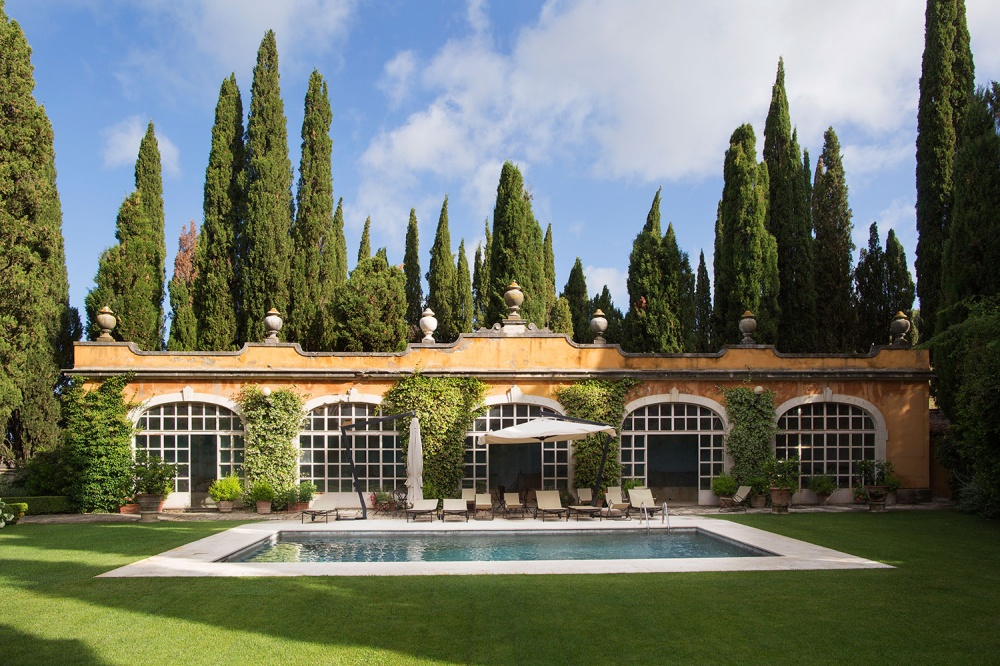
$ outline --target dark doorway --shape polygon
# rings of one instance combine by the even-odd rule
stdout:
[[[502,487],[507,491],[535,489],[541,489],[542,473],[541,443],[529,443],[527,444],[505,444],[489,445],[489,489],[493,490]]]
[[[698,455],[699,439],[697,434],[649,434],[647,438],[647,484],[653,491],[656,499],[671,502],[685,502],[698,503]]]
[[[192,434],[190,438],[191,458],[190,468],[191,490],[191,508],[206,508],[209,497],[208,489],[212,482],[216,479],[218,466],[216,436],[212,434]]]

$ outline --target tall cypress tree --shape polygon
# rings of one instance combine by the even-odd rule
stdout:
[[[714,340],[712,314],[711,288],[705,260],[704,252],[701,252],[697,272],[695,294],[695,336],[696,344],[693,351],[700,352],[708,352],[713,351]]]
[[[458,333],[467,333],[472,331],[473,317],[473,302],[472,285],[467,257],[463,238],[459,245],[455,279],[455,294],[452,306],[453,319]]]
[[[778,313],[777,296],[779,285],[776,242],[765,226],[769,193],[768,171],[766,163],[756,163],[755,135],[752,126],[745,124],[734,130],[725,158],[723,194],[716,222],[715,329],[719,344],[732,344],[741,341],[737,323],[745,310],[753,311],[759,323],[755,337],[758,343],[772,343],[775,339]]]
[[[168,351],[193,351],[197,349],[197,323],[193,308],[193,289],[197,271],[196,252],[198,234],[193,219],[187,229],[182,228],[178,245],[178,251],[175,259],[173,276],[168,285],[172,315],[167,346]]]
[[[887,264],[878,233],[877,224],[873,222],[870,227],[868,247],[861,250],[859,260],[854,273],[854,277],[857,301],[856,320],[857,343],[856,350],[860,352],[867,352],[872,345],[884,345],[888,343],[889,333],[889,322],[895,313],[891,311],[888,301],[888,287]]]
[[[660,351],[692,351],[696,344],[694,336],[695,328],[695,302],[694,297],[695,279],[687,253],[680,251],[673,225],[669,224],[660,245],[661,253],[661,271],[663,282],[660,298],[664,299],[673,329],[668,338],[668,344]]]
[[[476,249],[472,272],[473,315],[473,327],[476,328],[483,326],[483,319],[480,295],[482,291],[483,275],[482,244],[478,243]]]
[[[339,263],[333,219],[333,189],[331,168],[332,144],[329,134],[332,117],[327,86],[319,72],[315,70],[311,74],[306,95],[302,131],[301,157],[297,195],[296,217],[291,232],[293,251],[286,339],[300,344],[304,349],[311,351],[325,351],[330,350],[332,325],[330,311]]]
[[[428,287],[427,305],[435,314],[438,324],[436,339],[440,342],[450,342],[456,339],[459,331],[453,312],[456,285],[455,266],[450,248],[450,234],[448,224],[448,199],[446,195],[441,209],[434,242],[432,247],[427,275]]]
[[[896,236],[894,230],[890,229],[887,236],[885,251],[887,282],[887,296],[888,308],[891,315],[901,311],[910,315],[915,297],[915,285],[909,267],[904,248]]]
[[[556,296],[556,276],[552,232],[552,225],[548,223],[544,238],[544,259],[545,281],[546,307],[546,312],[549,313],[555,304]]]
[[[404,262],[404,273],[406,277],[407,310],[406,319],[408,324],[412,329],[419,326],[419,321],[422,315],[423,297],[419,256],[418,224],[415,209],[411,208],[405,241]]]
[[[290,235],[293,213],[293,203],[291,191],[292,169],[289,157],[286,119],[280,92],[277,48],[274,32],[269,30],[261,42],[254,69],[250,109],[247,125],[246,215],[242,245],[242,278],[241,339],[245,341],[261,341],[265,335],[263,321],[266,312],[273,307],[284,314],[288,311],[292,245]]]
[[[360,242],[357,261],[359,265],[363,259],[371,259],[371,248],[370,235],[371,219],[369,215],[365,222]]]
[[[623,316],[621,312],[614,304],[608,286],[604,285],[602,291],[591,300],[590,309],[591,317],[598,310],[602,311],[608,323],[608,326],[604,334],[605,341],[609,344],[620,344],[622,339],[622,332]]]
[[[768,167],[769,181],[768,231],[776,238],[779,282],[778,301],[781,322],[778,328],[777,346],[783,351],[800,352],[811,350],[815,344],[815,308],[816,296],[813,275],[813,259],[811,215],[807,207],[808,199],[802,175],[802,160],[796,134],[792,130],[784,81],[784,60],[779,59],[777,75],[772,91],[771,105],[765,122],[763,156]]]
[[[852,240],[852,213],[848,203],[848,190],[837,136],[832,127],[825,132],[823,152],[817,161],[813,192],[813,221],[815,229],[815,281],[817,292],[821,296],[817,301],[816,311],[819,328],[817,335],[818,351],[828,353],[851,351],[854,345],[853,318],[852,254],[855,247]]]
[[[79,338],[79,316],[69,303],[60,200],[57,191],[52,127],[42,106],[34,99],[34,80],[30,46],[18,23],[8,19],[0,1],[0,118],[0,241],[3,268],[0,286],[0,400],[0,462],[29,459],[34,452],[57,445],[59,408],[53,391],[59,381],[59,369],[72,364],[72,341]]]
[[[196,253],[197,268],[193,296],[193,310],[197,322],[198,350],[228,350],[237,346],[237,307],[240,302],[239,260],[237,248],[244,202],[241,180],[245,164],[243,107],[239,89],[234,75],[230,75],[221,85],[212,132],[212,145],[206,170],[203,205],[203,221]]]
[[[948,237],[953,199],[953,164],[956,147],[957,128],[965,112],[966,100],[973,94],[974,70],[965,13],[964,0],[927,0],[925,20],[925,40],[918,107],[916,153],[916,211],[918,238],[916,253],[917,286],[919,294],[923,335],[931,338],[936,330],[936,320],[941,301],[942,277],[942,252]]]
[[[346,240],[344,228],[343,205],[343,198],[341,197],[338,202],[333,218],[332,237],[331,241],[336,254],[336,261],[333,267],[330,277],[335,287],[340,285],[346,282],[348,270],[348,258]]]
[[[153,349],[161,349],[164,324],[163,306],[165,279],[166,244],[165,239],[165,221],[162,180],[161,159],[153,125],[151,121],[143,138],[140,143],[135,169],[135,184],[143,210],[142,214],[152,245],[150,246],[153,253],[145,262],[154,278],[153,291],[153,303],[157,313],[157,328],[159,341]]]
[[[594,335],[590,332],[589,323],[591,314],[585,275],[581,260],[577,257],[569,275],[568,280],[559,298],[565,298],[570,308],[573,340],[578,343],[585,344],[592,342]]]

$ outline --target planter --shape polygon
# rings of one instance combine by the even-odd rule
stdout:
[[[865,486],[868,497],[869,509],[870,512],[886,512],[886,500],[889,491],[887,486]]]
[[[829,499],[831,495],[830,493],[816,493],[818,504],[822,506],[827,504]]]
[[[311,505],[311,502],[297,502],[292,504],[289,508],[290,511],[304,511],[309,509]]]
[[[136,503],[139,505],[140,517],[140,522],[154,522],[158,520],[157,515],[162,509],[165,497],[163,494],[152,494],[140,493],[135,496]]]
[[[119,510],[120,514],[124,514],[137,515],[140,513],[140,506],[136,503],[128,503],[121,506]]]
[[[753,494],[751,497],[750,504],[752,508],[764,508],[766,503],[766,497],[761,494]]]
[[[788,513],[789,506],[791,502],[791,493],[789,490],[778,488],[770,488],[771,502],[771,513],[784,514]]]
[[[271,501],[262,500],[264,501],[256,501],[256,509],[258,514],[271,514]]]
[[[231,513],[233,509],[234,505],[234,501],[228,500],[220,500],[217,502],[217,506],[220,513]]]

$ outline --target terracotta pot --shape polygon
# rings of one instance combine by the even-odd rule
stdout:
[[[302,511],[307,510],[311,507],[311,502],[296,502],[289,507],[289,511]]]
[[[136,515],[140,513],[140,506],[136,503],[128,503],[121,506],[119,510],[120,514],[129,514]]]
[[[751,508],[764,508],[766,501],[766,497],[761,494],[753,494],[751,497]]]
[[[220,500],[217,502],[217,506],[220,513],[231,513],[233,509],[234,505],[234,501]]]
[[[258,514],[271,514],[271,501],[256,501],[256,509]]]
[[[789,490],[778,488],[770,488],[771,500],[771,512],[781,514],[788,513],[788,509],[791,502],[791,494]]]

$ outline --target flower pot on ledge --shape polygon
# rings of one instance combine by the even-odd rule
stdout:
[[[771,497],[771,512],[779,514],[787,514],[791,500],[791,492],[787,489],[771,487],[770,491]]]

